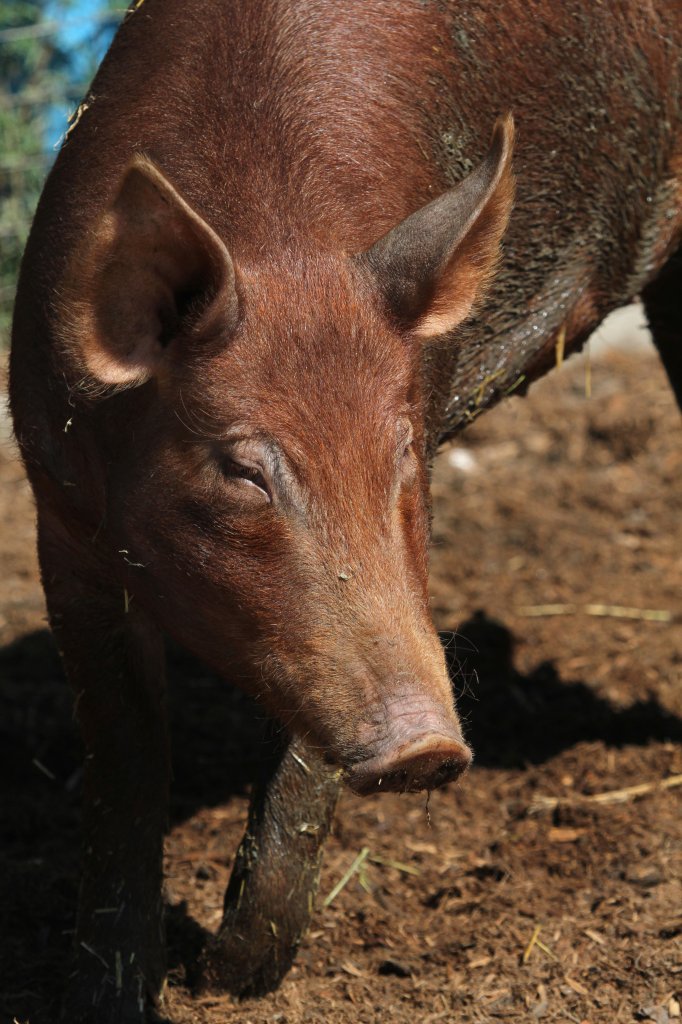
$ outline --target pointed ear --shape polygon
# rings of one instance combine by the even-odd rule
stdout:
[[[186,326],[209,312],[220,321],[212,326],[230,328],[236,321],[238,309],[234,267],[226,246],[211,228],[184,200],[164,176],[147,158],[136,157],[127,168],[117,194],[91,230],[89,242],[73,261],[61,296],[67,329],[65,343],[73,352],[80,367],[102,384],[124,387],[139,384],[158,373],[166,349]]]
[[[391,313],[401,325],[420,337],[427,339],[450,331],[468,316],[494,270],[499,256],[499,245],[509,219],[513,200],[514,182],[511,166],[514,131],[511,114],[496,123],[488,153],[483,162],[462,182],[407,218],[356,259],[372,273]]]

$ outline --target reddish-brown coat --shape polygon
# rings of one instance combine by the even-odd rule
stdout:
[[[163,972],[159,927],[161,842],[168,793],[160,628],[170,631],[344,765],[359,791],[379,784],[434,785],[467,765],[441,651],[427,608],[428,458],[440,438],[552,363],[559,333],[575,348],[610,310],[651,284],[680,239],[680,15],[674,4],[531,0],[449,2],[437,0],[146,0],[128,15],[46,185],[26,253],[17,300],[11,369],[11,399],[17,434],[37,498],[41,565],[51,618],[74,689],[87,750],[86,859],[78,932],[83,957],[68,1020],[139,1020],[140,991],[157,996]],[[518,195],[501,266],[484,303],[478,293],[494,267],[511,200],[510,126],[497,128],[492,154],[444,207],[403,220],[458,182],[483,155],[496,116],[512,109],[516,118]],[[478,296],[478,318],[453,331]],[[121,978],[102,969],[125,951]],[[94,914],[94,907],[118,905],[115,921]],[[443,218],[453,227],[433,248]]]

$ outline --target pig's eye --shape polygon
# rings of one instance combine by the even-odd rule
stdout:
[[[269,487],[263,475],[259,469],[253,466],[242,464],[227,456],[224,456],[221,462],[221,468],[224,477],[230,480],[241,481],[261,492],[265,496],[268,501],[272,501]]]

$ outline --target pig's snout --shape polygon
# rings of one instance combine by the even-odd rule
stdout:
[[[362,796],[373,792],[394,791],[402,792],[411,791],[432,790],[458,778],[470,766],[472,754],[461,737],[427,733],[418,736],[401,747],[385,755],[380,755],[354,765],[347,773],[346,780],[351,789]]]
[[[436,714],[403,714],[392,723],[384,737],[367,757],[354,763],[346,772],[346,781],[350,788],[360,795],[387,791],[412,792],[434,789],[456,779],[466,771],[472,761],[472,754],[455,725]]]

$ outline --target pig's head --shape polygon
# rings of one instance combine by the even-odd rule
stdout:
[[[456,777],[469,765],[470,753],[462,738],[444,658],[428,609],[427,564],[429,505],[420,365],[424,341],[446,334],[468,315],[494,267],[511,206],[511,121],[498,123],[486,160],[461,184],[413,214],[360,255],[275,251],[259,262],[239,261],[153,164],[139,158],[130,165],[112,202],[93,229],[91,246],[79,260],[77,294],[68,294],[69,354],[100,388],[105,456],[109,464],[107,519],[111,548],[128,552],[135,601],[183,643],[252,694],[345,769],[348,782],[357,791],[431,788]]]

